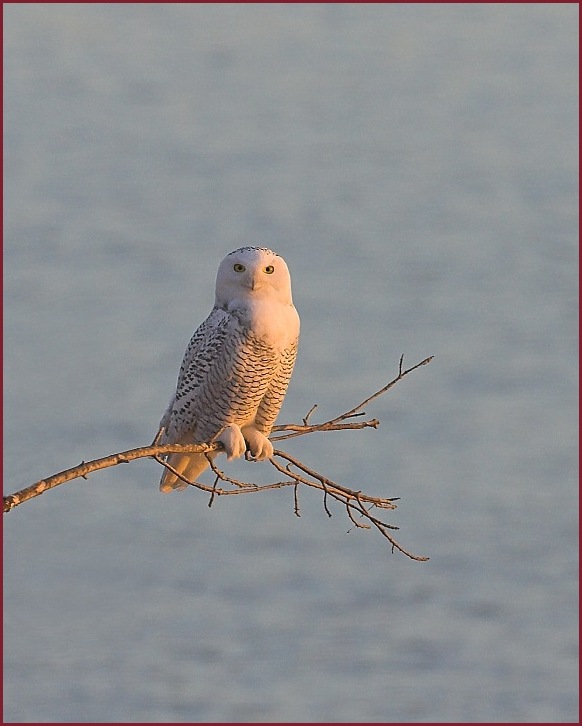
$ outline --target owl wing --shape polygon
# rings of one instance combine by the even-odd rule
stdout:
[[[188,416],[186,412],[194,407],[192,414],[197,411],[196,399],[199,398],[198,391],[206,376],[208,369],[212,364],[220,350],[226,331],[225,319],[226,315],[225,311],[214,308],[208,317],[197,329],[189,342],[179,371],[176,389],[162,418],[160,424],[161,434],[160,443],[178,443],[188,431],[187,422]],[[182,414],[177,406],[178,402],[184,409]]]

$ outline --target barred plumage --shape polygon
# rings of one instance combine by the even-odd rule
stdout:
[[[219,440],[224,444],[228,458],[241,456],[247,447],[254,458],[261,460],[272,456],[273,448],[267,438],[282,404],[295,362],[299,330],[299,318],[292,302],[290,278],[285,261],[269,249],[256,247],[243,247],[227,255],[220,265],[217,275],[215,305],[208,317],[195,332],[187,348],[179,373],[176,391],[162,419],[157,440],[161,443],[206,443]],[[206,456],[199,454],[172,454],[167,457],[168,463],[191,482],[209,465]],[[187,484],[166,469],[159,484],[162,491],[185,488]]]

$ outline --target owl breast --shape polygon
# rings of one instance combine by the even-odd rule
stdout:
[[[246,301],[234,300],[228,307],[228,311],[239,320],[243,328],[250,331],[254,337],[261,341],[278,353],[283,353],[296,343],[299,333],[299,317],[294,305],[274,304],[267,300]]]

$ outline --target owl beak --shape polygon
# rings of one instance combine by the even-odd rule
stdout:
[[[262,282],[259,275],[254,275],[250,278],[249,282],[249,286],[251,290],[251,291],[255,291],[261,287],[261,282]]]

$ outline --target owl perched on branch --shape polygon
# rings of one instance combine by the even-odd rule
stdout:
[[[242,456],[248,448],[252,459],[263,460],[273,456],[273,447],[268,438],[283,401],[296,358],[299,330],[299,317],[292,301],[290,274],[284,259],[269,249],[257,247],[243,247],[228,254],[220,264],[217,275],[214,306],[208,317],[195,332],[186,350],[179,373],[176,391],[161,421],[156,442],[160,444],[223,443],[228,459]],[[166,462],[190,482],[209,466],[206,454],[173,454],[167,455]],[[187,484],[166,468],[159,484],[162,492],[184,489]],[[211,452],[208,456],[214,457],[219,452]]]

